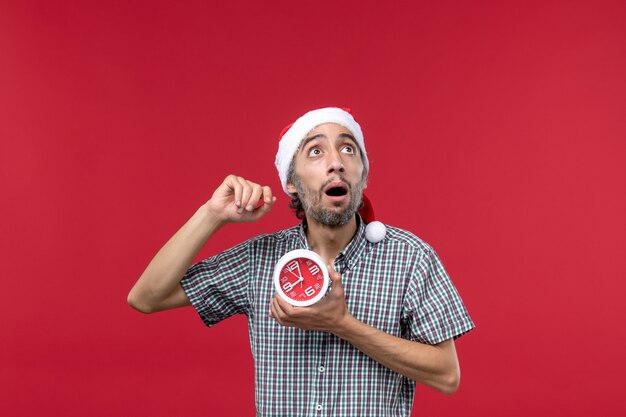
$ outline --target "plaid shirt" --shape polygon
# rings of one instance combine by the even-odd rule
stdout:
[[[275,292],[272,279],[275,264],[282,255],[291,250],[308,248],[303,224],[269,235],[258,236],[220,254],[197,263],[188,270],[182,282],[183,289],[205,324],[211,326],[232,315],[246,313],[255,368],[255,395],[257,416],[410,416],[415,388],[415,382],[379,364],[342,339],[328,333],[284,327],[269,317],[270,301]],[[380,243],[370,243],[365,239],[364,226],[360,220],[357,234],[336,259],[335,268],[342,276],[348,310],[359,320],[393,335],[421,343],[434,344],[457,337],[471,330],[474,326],[458,294],[433,249],[410,232],[388,226],[385,238]]]

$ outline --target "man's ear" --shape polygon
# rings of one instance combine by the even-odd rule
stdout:
[[[291,182],[287,182],[286,186],[287,188],[288,193],[293,194],[297,194],[297,192],[296,188]]]

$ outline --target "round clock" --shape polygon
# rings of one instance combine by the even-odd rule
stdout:
[[[278,295],[284,300],[295,306],[309,306],[319,301],[325,296],[329,283],[329,275],[328,270],[322,258],[314,252],[309,250],[299,249],[288,252],[280,258],[275,267],[273,279],[275,288]]]

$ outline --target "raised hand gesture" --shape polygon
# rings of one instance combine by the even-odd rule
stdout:
[[[206,204],[207,209],[224,223],[233,222],[249,222],[256,221],[262,217],[270,211],[276,199],[272,194],[270,187],[260,185],[235,175],[228,175],[221,185],[216,189],[211,198]]]

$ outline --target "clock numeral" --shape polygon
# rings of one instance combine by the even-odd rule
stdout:
[[[304,291],[307,296],[311,296],[315,294],[315,290],[312,286],[308,286]]]
[[[292,290],[295,285],[296,284],[289,283],[291,282],[286,282],[282,287],[285,292],[288,292]]]
[[[312,274],[310,275],[315,275],[319,273],[320,271],[320,269],[318,265],[314,264],[315,265],[309,266],[309,272]]]
[[[292,272],[298,269],[299,269],[299,264],[297,260],[293,260],[286,265],[285,268],[288,272]]]

